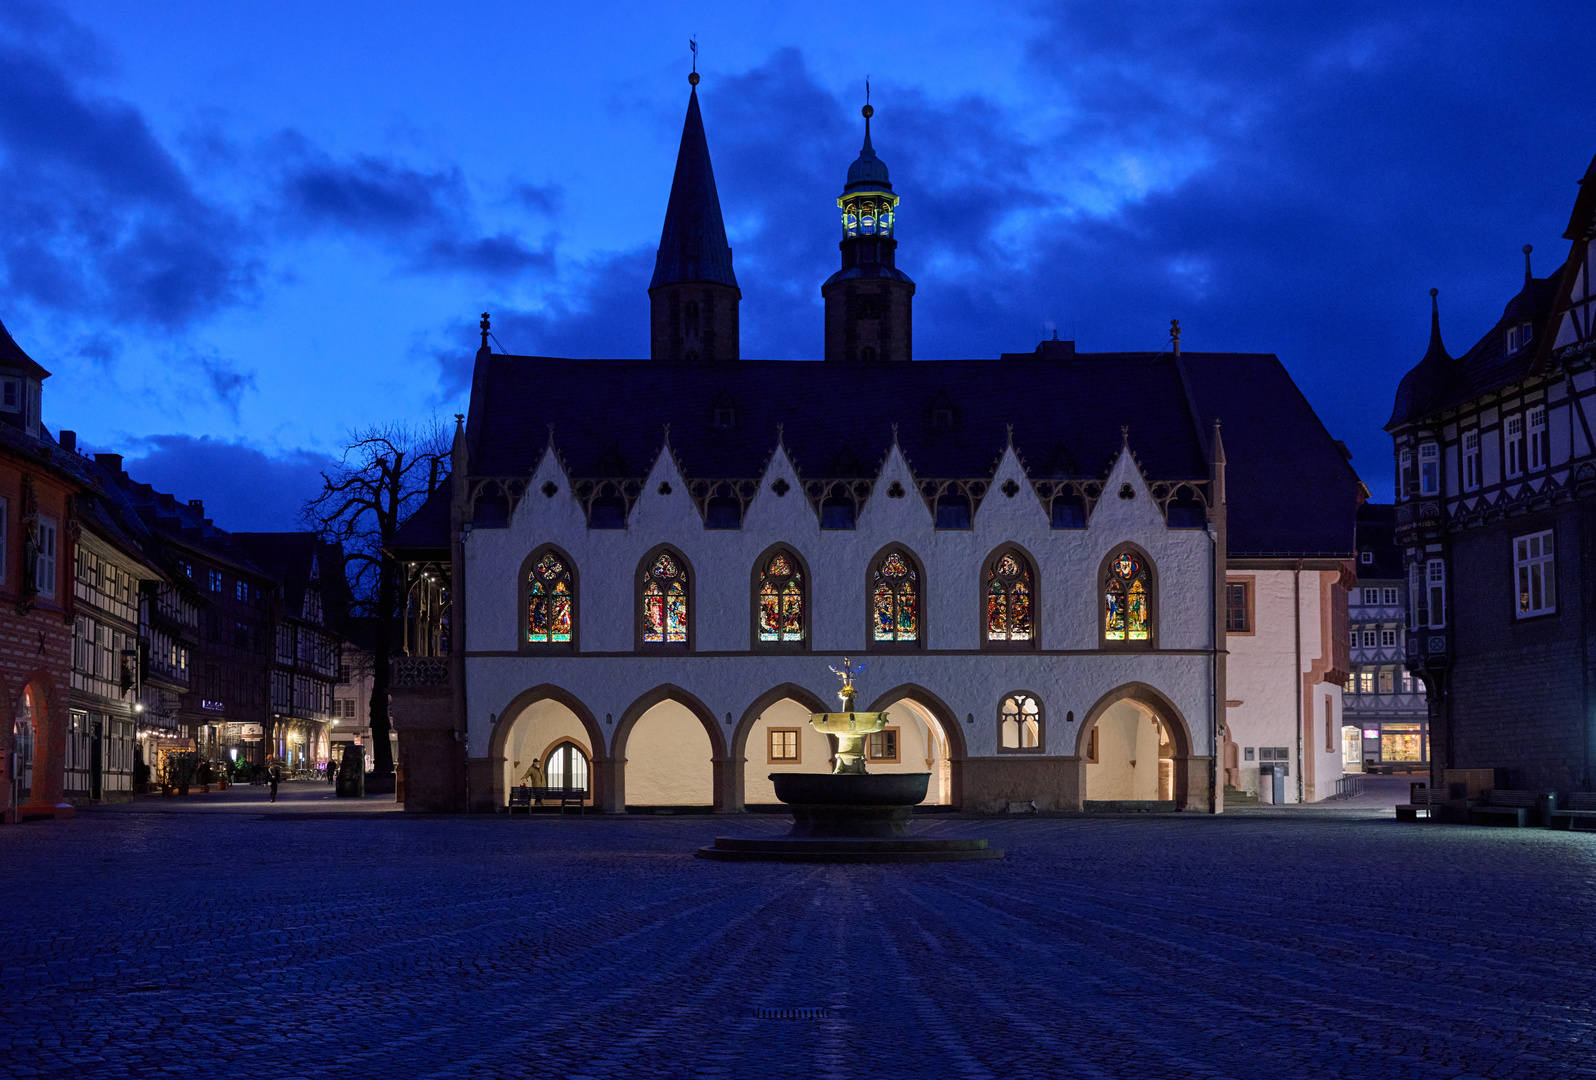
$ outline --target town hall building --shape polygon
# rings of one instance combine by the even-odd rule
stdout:
[[[914,281],[899,262],[899,197],[872,143],[867,105],[863,146],[838,196],[840,268],[824,282],[825,358],[806,362],[743,359],[738,335],[741,298],[708,153],[694,77],[653,278],[648,360],[529,357],[490,352],[485,315],[467,414],[456,427],[450,482],[403,526],[394,547],[408,575],[403,653],[393,664],[392,698],[406,808],[497,810],[529,775],[599,811],[705,806],[726,813],[773,802],[772,772],[830,772],[831,748],[806,717],[837,706],[830,664],[864,659],[860,703],[890,717],[865,748],[871,772],[930,772],[929,802],[986,812],[1133,807],[1219,811],[1226,789],[1257,791],[1261,748],[1292,778],[1288,798],[1322,799],[1341,775],[1340,694],[1347,677],[1346,590],[1354,579],[1354,519],[1363,486],[1274,355],[1182,351],[1177,329],[1166,349],[1088,354],[1059,339],[992,359],[913,360]]]

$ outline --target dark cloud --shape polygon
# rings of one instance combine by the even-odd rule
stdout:
[[[207,385],[218,401],[229,412],[236,424],[239,418],[239,411],[243,393],[256,390],[256,380],[253,372],[239,371],[231,360],[214,353],[199,354],[194,357]]]
[[[284,531],[304,528],[299,516],[302,505],[321,491],[321,472],[337,466],[333,458],[308,451],[296,451],[274,456],[252,446],[210,438],[175,434],[148,437],[128,452],[127,469],[134,479],[184,499],[203,498],[207,514],[222,528],[232,531]]]
[[[235,217],[201,197],[179,164],[158,141],[139,112],[124,102],[94,94],[83,83],[92,73],[83,46],[55,47],[76,38],[60,34],[61,15],[42,21],[40,6],[24,5],[0,20],[0,276],[8,293],[49,309],[100,312],[109,318],[161,328],[176,328],[249,292],[254,273]]]
[[[1425,348],[1429,286],[1442,287],[1443,325],[1455,353],[1489,329],[1521,282],[1520,244],[1535,241],[1541,275],[1567,255],[1560,233],[1591,152],[1593,101],[1579,48],[1548,49],[1547,41],[1580,41],[1584,16],[1569,5],[1416,4],[1294,8],[1260,2],[1186,5],[1046,5],[1021,75],[1038,97],[1029,109],[977,96],[948,100],[916,88],[876,84],[874,142],[901,197],[899,265],[916,279],[915,352],[920,358],[989,356],[1031,348],[1053,326],[1088,350],[1155,349],[1166,344],[1169,318],[1180,317],[1187,349],[1278,352],[1378,496],[1388,498],[1390,443],[1382,431],[1397,380]],[[823,351],[819,284],[837,267],[835,199],[862,136],[857,101],[839,99],[819,84],[798,51],[787,49],[745,75],[701,85],[702,108],[742,290],[742,355],[811,358]],[[540,352],[640,356],[647,348],[646,279],[653,247],[580,267],[570,298],[536,316],[505,316]],[[661,220],[669,186],[657,192]]]
[[[552,238],[535,248],[506,230],[484,236],[478,223],[476,200],[458,167],[424,171],[391,159],[365,154],[340,163],[318,150],[302,134],[288,131],[278,138],[273,156],[284,164],[277,185],[278,197],[276,220],[294,232],[355,236],[394,246],[410,271],[421,273],[465,273],[504,279],[534,270],[553,270],[554,260]],[[540,193],[547,205],[554,197],[550,189],[523,188],[517,191],[517,203]]]

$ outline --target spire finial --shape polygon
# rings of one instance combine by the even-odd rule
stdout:
[[[1525,259],[1525,280],[1527,285],[1533,280],[1530,256],[1533,249],[1532,244],[1525,244],[1522,249]]]
[[[874,112],[873,106],[869,102],[870,93],[869,78],[867,75],[866,82],[866,102],[861,111],[865,124],[864,148],[873,150],[871,142],[870,127],[870,120]]]
[[[691,86],[696,87],[700,80],[700,77],[696,71],[696,62],[698,51],[698,47],[696,37],[690,38],[690,49],[692,56],[692,69],[688,79]]]
[[[488,350],[488,340],[490,329],[490,314],[487,312],[483,312],[480,318],[479,325],[481,336],[481,350]]]
[[[1173,355],[1180,356],[1180,341],[1181,331],[1178,319],[1172,318],[1170,321],[1170,337]]]

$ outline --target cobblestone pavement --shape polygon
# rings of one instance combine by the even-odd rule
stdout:
[[[6,1076],[495,1077],[1037,1078],[1596,1077],[1596,835],[1404,824],[1370,813],[1326,812],[1137,818],[924,819],[926,833],[987,836],[1009,853],[1003,862],[916,866],[794,866],[701,862],[691,852],[717,834],[785,831],[779,818],[427,818],[361,813],[296,784],[277,806],[148,800],[68,821],[0,828],[0,1073]],[[822,1007],[819,1019],[760,1019],[757,1009]]]

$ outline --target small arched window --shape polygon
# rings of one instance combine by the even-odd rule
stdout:
[[[1001,552],[989,561],[985,589],[985,636],[988,643],[1019,644],[1030,645],[1035,639],[1033,606],[1034,592],[1033,575],[1029,560],[1019,552],[1009,549]]]
[[[1003,752],[1041,752],[1043,748],[1043,721],[1041,705],[1034,696],[1023,693],[1015,693],[1007,696],[1002,700],[999,713],[999,750]]]
[[[534,559],[527,572],[526,587],[527,616],[524,641],[530,645],[569,644],[573,639],[575,589],[570,568],[561,556],[551,551],[546,551]]]
[[[917,644],[921,634],[921,585],[915,563],[906,552],[895,548],[885,552],[874,565],[871,576],[871,638],[873,643]]]
[[[1152,580],[1145,556],[1134,550],[1121,550],[1109,559],[1103,586],[1102,605],[1105,640],[1109,642],[1150,642],[1152,637]]]
[[[690,602],[688,574],[683,560],[672,551],[661,551],[646,563],[641,580],[641,636],[643,644],[662,645],[686,645],[689,640],[689,606]]]
[[[796,557],[785,549],[778,549],[765,562],[759,572],[757,595],[758,640],[763,643],[799,643],[805,639],[807,628],[807,614],[805,610],[803,573]]]

